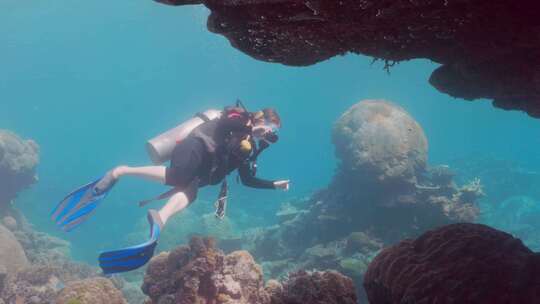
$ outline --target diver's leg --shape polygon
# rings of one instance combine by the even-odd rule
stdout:
[[[159,215],[164,226],[167,221],[172,215],[181,211],[187,207],[189,203],[189,199],[187,195],[183,192],[178,192],[169,198],[168,202],[166,203],[164,207],[159,210]]]
[[[151,166],[135,167],[123,166],[119,166],[114,168],[112,172],[114,178],[117,179],[123,176],[129,175],[130,176],[135,176],[150,180],[157,181],[165,185],[166,167],[164,166]]]

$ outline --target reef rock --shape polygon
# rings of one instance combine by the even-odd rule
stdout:
[[[468,99],[489,98],[494,100],[494,105],[501,108],[523,110],[533,116],[540,117],[540,19],[538,15],[538,3],[534,0],[521,0],[517,6],[512,0],[484,0],[474,1],[452,0],[404,0],[392,1],[352,0],[336,1],[314,0],[157,0],[162,3],[176,5],[203,3],[212,11],[208,19],[208,29],[229,39],[232,46],[257,59],[297,66],[310,65],[347,52],[372,56],[386,61],[385,69],[395,62],[419,58],[424,58],[443,64],[431,75],[430,82],[435,88],[452,96]]]
[[[272,304],[303,304],[307,303],[312,304],[358,304],[353,282],[350,278],[346,277],[335,271],[326,271],[322,272],[318,271],[313,272],[299,271],[288,275],[288,279],[279,286],[270,286],[267,288],[270,292],[272,297]]]
[[[36,231],[25,226],[23,229],[14,231],[15,236],[23,248],[29,261],[33,264],[38,264],[45,265],[62,263],[67,260],[71,250],[71,244],[66,241],[45,233]]]
[[[365,100],[354,105],[343,114],[334,125],[333,132],[333,140],[338,158],[341,160],[340,169],[342,175],[346,175],[346,179],[351,183],[362,184],[370,183],[379,186],[386,186],[399,187],[403,185],[416,185],[416,177],[426,169],[428,143],[421,126],[401,107],[384,100]]]
[[[70,283],[60,292],[56,300],[55,304],[70,304],[74,303],[87,304],[127,304],[126,300],[123,298],[122,294],[113,284],[109,279],[97,277],[95,278],[87,279]]]
[[[169,253],[162,253],[152,258],[147,269],[142,288],[143,292],[150,297],[148,304],[162,304],[166,303],[185,304],[190,303],[209,304],[213,303],[234,304],[261,304],[340,303],[344,304],[356,303],[355,289],[351,279],[336,272],[299,272],[291,274],[286,282],[282,283],[272,280],[264,288],[263,274],[260,266],[256,264],[251,255],[246,251],[236,251],[226,255],[215,247],[213,239],[204,239],[195,237],[190,240],[189,246],[178,247]]]
[[[523,245],[521,241],[508,234],[483,225],[475,224],[452,224],[426,233],[415,240],[406,240],[394,246],[384,249],[370,264],[364,279],[364,284],[370,303],[374,304],[411,303],[479,303],[502,304],[515,303],[540,303],[540,256]]]
[[[26,188],[38,180],[35,171],[37,165],[39,161],[39,147],[33,140],[23,140],[14,133],[4,130],[0,130],[0,182],[0,213],[5,209],[11,200],[15,198],[18,192]]]
[[[16,273],[9,274],[4,281],[4,289],[0,293],[0,299],[4,299],[9,304],[16,303],[26,303],[57,304],[55,299],[59,291],[63,288],[65,283],[80,279],[84,276],[88,274],[77,271],[79,269],[74,267],[74,262],[62,265],[32,265]],[[86,268],[82,264],[79,268]]]
[[[143,292],[151,298],[151,303],[175,303],[179,304],[198,303],[218,303],[239,304],[258,303],[262,304],[269,303],[269,297],[264,291],[262,270],[254,261],[250,254],[244,251],[238,251],[225,255],[215,248],[214,240],[193,237],[188,246],[179,247],[169,253],[162,253],[151,260],[147,270],[142,288]]]
[[[28,261],[24,251],[20,244],[12,233],[6,228],[2,225],[0,225],[0,266],[6,269],[8,273],[13,273],[23,268],[28,266]]]

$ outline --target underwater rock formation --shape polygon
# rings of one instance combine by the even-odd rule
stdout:
[[[127,304],[126,300],[123,298],[122,294],[113,284],[109,279],[97,277],[69,283],[59,294],[56,300],[55,304],[75,304],[73,303],[82,304]]]
[[[142,288],[143,292],[150,297],[152,303],[176,303],[180,304],[197,303],[212,303],[216,298],[219,303],[241,304],[254,303],[269,303],[268,295],[264,292],[263,277],[262,272],[249,253],[244,251],[237,251],[225,256],[215,246],[213,239],[204,239],[195,237],[190,240],[189,246],[181,246],[168,253],[162,253],[151,260],[147,269]]]
[[[515,303],[540,303],[540,256],[523,245],[521,241],[508,234],[483,225],[462,223],[446,226],[427,232],[415,240],[405,240],[394,246],[384,249],[371,263],[365,275],[364,284],[370,303],[375,304],[408,303],[434,303],[444,299],[452,299],[451,303],[488,303],[492,304]]]
[[[540,225],[538,221],[540,210],[538,203],[540,199],[540,172],[534,171],[529,167],[510,161],[496,158],[492,156],[483,154],[477,154],[453,161],[453,167],[457,169],[458,176],[466,178],[477,176],[481,178],[486,197],[478,202],[482,212],[477,221],[479,223],[485,224],[512,234],[520,239],[530,248],[535,251],[540,251]]]
[[[7,304],[29,303],[50,304],[57,304],[56,297],[65,284],[75,281],[97,276],[97,270],[85,264],[73,262],[69,256],[69,243],[65,241],[51,236],[43,232],[35,231],[22,215],[15,208],[9,211],[15,217],[7,216],[2,221],[10,223],[10,231],[0,224],[0,299]]]
[[[2,268],[8,273],[13,273],[29,265],[27,258],[23,249],[13,234],[6,228],[2,225],[0,225],[0,268]]]
[[[336,303],[356,303],[356,297],[352,280],[336,272],[316,272],[312,273],[300,272],[291,275],[288,281],[282,283],[271,281],[265,289],[262,270],[247,251],[236,251],[226,255],[216,247],[213,239],[193,237],[188,246],[181,246],[168,253],[164,252],[152,258],[147,269],[142,288],[143,292],[150,297],[149,304],[158,303],[200,303],[249,304],[254,303],[263,304]]]
[[[67,260],[63,263],[47,265],[32,265],[18,272],[8,274],[4,281],[4,288],[0,292],[0,299],[4,299],[7,304],[30,303],[51,304],[57,304],[56,297],[65,284],[92,276],[96,276],[96,272],[89,267],[83,264],[78,264]]]
[[[447,166],[427,166],[427,142],[420,126],[403,109],[385,101],[369,100],[356,104],[339,119],[334,129],[336,153],[342,162],[331,184],[326,188],[301,201],[294,201],[283,205],[284,210],[278,211],[280,224],[269,227],[248,231],[243,236],[243,248],[252,253],[260,262],[268,278],[279,278],[297,269],[335,269],[354,279],[360,297],[362,297],[361,281],[370,262],[384,246],[388,246],[407,238],[416,237],[430,229],[453,223],[474,221],[478,215],[477,200],[484,195],[480,179],[474,179],[459,187],[455,181],[455,173]],[[410,126],[405,129],[398,126]]]
[[[23,140],[15,134],[6,130],[0,130],[0,214],[4,213],[8,207],[9,203],[15,198],[18,192],[26,188],[37,181],[37,177],[35,171],[37,165],[39,161],[39,147],[33,140]]]
[[[424,58],[443,64],[431,74],[430,83],[439,90],[452,96],[468,99],[488,98],[494,100],[494,105],[501,108],[522,110],[533,116],[540,117],[540,23],[537,13],[538,5],[535,0],[523,0],[518,6],[511,0],[486,0],[474,1],[448,0],[401,0],[397,1],[349,0],[342,1],[306,0],[157,0],[162,3],[176,5],[202,3],[212,11],[207,22],[209,31],[224,35],[234,47],[256,59],[296,66],[310,65],[347,52],[366,55],[386,61],[385,69],[397,62],[417,58]]]
[[[278,286],[267,286],[267,289],[271,295],[271,304],[303,304],[307,303],[312,304],[357,304],[357,298],[354,291],[355,287],[351,279],[335,271],[315,272],[298,271],[290,274],[285,282],[281,283],[278,282],[272,283]]]
[[[385,100],[364,100],[350,107],[335,123],[333,129],[333,142],[336,149],[336,155],[341,161],[339,170],[351,184],[364,184],[369,183],[378,187],[386,186],[394,188],[408,185],[413,186],[417,183],[416,177],[424,171],[426,167],[428,146],[426,137],[420,125],[402,108]]]
[[[364,100],[354,105],[339,118],[333,127],[333,140],[340,165],[331,185],[313,198],[318,203],[312,206],[318,219],[339,219],[351,222],[350,228],[356,228],[345,232],[373,229],[374,233],[387,242],[393,242],[407,236],[411,236],[436,226],[463,221],[472,221],[476,218],[477,210],[473,203],[483,194],[480,180],[475,180],[465,186],[459,187],[454,183],[452,172],[443,166],[427,167],[427,140],[420,125],[403,109],[387,101],[379,100]],[[337,231],[329,231],[330,235]]]
[[[475,180],[459,188],[454,181],[453,173],[445,166],[427,167],[427,142],[420,125],[401,108],[387,101],[367,100],[352,106],[336,123],[334,130],[334,141],[337,155],[341,162],[333,181],[328,188],[313,195],[301,210],[288,217],[282,217],[280,225],[268,229],[262,234],[253,236],[248,242],[256,246],[248,249],[259,258],[277,260],[300,256],[307,248],[343,239],[353,232],[366,232],[387,245],[407,237],[413,237],[436,226],[459,222],[475,220],[478,210],[475,205],[476,200],[484,194],[479,180]]]
[[[10,229],[13,234],[22,247],[29,261],[33,264],[49,265],[61,263],[61,264],[67,261],[70,254],[70,243],[66,241],[43,232],[36,231],[21,213],[17,209],[12,209],[10,213],[18,220],[10,216],[6,217],[8,222],[11,222]]]

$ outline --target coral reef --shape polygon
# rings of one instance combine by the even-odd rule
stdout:
[[[88,266],[71,262],[66,258],[65,262],[52,265],[32,265],[18,272],[14,273],[8,274],[4,281],[4,289],[0,293],[0,299],[4,299],[8,304],[17,303],[16,299],[33,303],[31,299],[40,299],[36,303],[44,304],[45,303],[56,303],[55,300],[58,293],[64,286],[67,283],[86,278],[92,276],[96,276],[96,272]]]
[[[0,260],[0,264],[4,262],[8,262],[10,266],[4,266],[0,265],[0,299],[4,301],[8,304],[29,303],[49,304],[57,303],[55,299],[58,293],[63,287],[67,283],[91,277],[95,277],[97,273],[96,269],[84,264],[72,262],[64,252],[57,250],[56,245],[63,249],[64,243],[63,241],[58,244],[53,243],[55,239],[43,233],[33,231],[30,233],[31,239],[37,238],[39,241],[33,241],[25,244],[31,246],[27,252],[25,248],[31,264],[27,261],[20,244],[13,238],[15,245],[3,240],[1,243],[9,246],[11,256],[18,252],[23,254],[19,259],[23,259],[25,265],[11,269],[20,264],[18,261],[2,256]],[[15,232],[28,237],[21,230]],[[4,229],[8,230],[0,226],[0,230]],[[52,243],[47,242],[52,239]]]
[[[405,240],[394,246],[385,249],[372,261],[366,274],[364,283],[370,303],[376,304],[401,303],[434,303],[444,299],[456,303],[536,303],[540,301],[540,286],[538,279],[540,272],[540,257],[522,244],[520,240],[508,234],[483,225],[462,223],[442,227],[424,234],[416,240]]]
[[[28,222],[25,217],[16,210],[12,208],[11,213],[19,220],[15,220],[15,224],[11,226],[11,230],[17,240],[23,248],[28,260],[33,264],[47,265],[56,264],[61,264],[66,262],[70,253],[70,243],[66,241],[42,232],[36,231]]]
[[[279,224],[261,229],[250,230],[243,235],[243,248],[249,251],[260,261],[268,278],[282,278],[289,272],[301,269],[335,269],[353,278],[362,298],[361,282],[369,263],[382,248],[409,237],[415,237],[428,230],[446,224],[475,221],[478,215],[477,200],[484,195],[480,179],[475,179],[461,186],[456,185],[454,172],[447,166],[427,166],[427,141],[420,126],[403,109],[385,101],[367,100],[354,105],[337,121],[334,130],[334,143],[341,162],[331,184],[305,200],[287,202],[279,212]]]
[[[12,233],[6,228],[2,225],[0,225],[0,267],[5,269],[7,273],[13,273],[26,267],[29,265],[27,258],[23,249]]]
[[[471,180],[475,177],[482,179],[482,185],[489,198],[490,204],[495,205],[513,196],[518,196],[526,194],[536,200],[540,200],[540,172],[534,171],[527,166],[510,161],[497,158],[488,154],[477,154],[454,160],[451,164],[458,174],[458,177]]]
[[[267,289],[271,295],[271,304],[302,304],[306,303],[315,304],[358,304],[354,288],[353,280],[334,271],[314,272],[299,271],[294,273],[289,274],[287,280],[273,287],[270,285]]]
[[[15,134],[6,130],[0,130],[0,182],[0,215],[6,212],[9,207],[10,202],[16,197],[17,193],[26,188],[37,181],[37,177],[35,171],[37,165],[39,161],[39,147],[33,140],[23,140]]]
[[[127,304],[120,291],[116,289],[111,281],[105,278],[101,278],[97,277],[69,283],[59,294],[55,303],[60,304],[72,304],[76,303],[81,304]]]
[[[478,202],[482,212],[478,219],[479,222],[510,233],[520,238],[527,246],[536,251],[540,250],[540,228],[538,224],[539,210],[537,206],[540,199],[540,173],[526,166],[516,163],[481,154],[482,155],[472,155],[462,159],[455,160],[453,165],[461,177],[469,179],[476,175],[482,179],[482,188],[486,193],[486,197]]]
[[[353,232],[364,232],[388,245],[403,238],[415,236],[433,227],[456,222],[475,220],[478,210],[475,205],[477,199],[483,195],[481,184],[478,179],[459,188],[453,180],[453,174],[447,166],[428,167],[426,163],[427,155],[427,142],[420,126],[402,109],[386,101],[367,100],[354,105],[337,121],[334,130],[334,142],[337,156],[342,160],[334,179],[328,188],[313,195],[302,210],[297,210],[286,218],[277,226],[271,227],[262,232],[256,231],[247,237],[247,243],[254,244],[249,250],[262,260],[280,260],[300,256],[307,248],[343,239]],[[402,129],[396,125],[410,126]]]
[[[169,253],[162,253],[152,259],[147,269],[142,288],[143,292],[151,298],[151,303],[211,303],[212,299],[216,299],[220,303],[238,304],[243,303],[268,303],[268,296],[264,293],[263,278],[261,269],[254,261],[250,254],[244,251],[237,251],[225,256],[215,248],[214,240],[193,237],[188,246],[179,247]]]
[[[146,273],[142,289],[150,298],[147,304],[160,303],[200,303],[249,304],[253,303],[262,304],[332,303],[356,303],[356,297],[352,280],[336,272],[299,272],[291,274],[288,280],[283,283],[275,281],[269,281],[265,289],[262,270],[247,251],[236,251],[226,255],[215,247],[213,239],[193,237],[188,246],[181,246],[168,253],[164,252],[156,256],[151,260]]]
[[[66,283],[95,276],[97,275],[96,270],[88,265],[72,262],[69,258],[69,243],[41,232],[36,231],[29,225],[24,217],[14,209],[10,210],[14,217],[9,216],[4,218],[3,223],[9,222],[11,231],[0,225],[0,264],[0,299],[8,304],[29,303],[55,303],[57,294]]]
[[[509,0],[452,1],[446,0],[353,1],[295,0],[199,0],[161,0],[162,3],[177,5],[202,3],[212,11],[208,19],[208,30],[223,35],[230,41],[232,46],[257,59],[297,66],[310,65],[347,52],[367,55],[385,61],[385,68],[391,67],[395,62],[419,58],[425,58],[443,64],[431,74],[430,83],[439,90],[452,96],[468,99],[489,98],[494,100],[494,105],[501,108],[523,110],[533,116],[540,117],[540,66],[538,37],[540,33],[540,20],[537,16],[538,3],[533,0],[520,1],[520,6]]]

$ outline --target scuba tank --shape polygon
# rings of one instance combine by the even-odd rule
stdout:
[[[185,139],[193,130],[204,122],[220,118],[222,114],[222,111],[214,109],[210,109],[201,113],[197,113],[195,116],[172,129],[169,130],[149,140],[146,144],[147,153],[154,164],[158,165],[170,160],[175,145]]]

